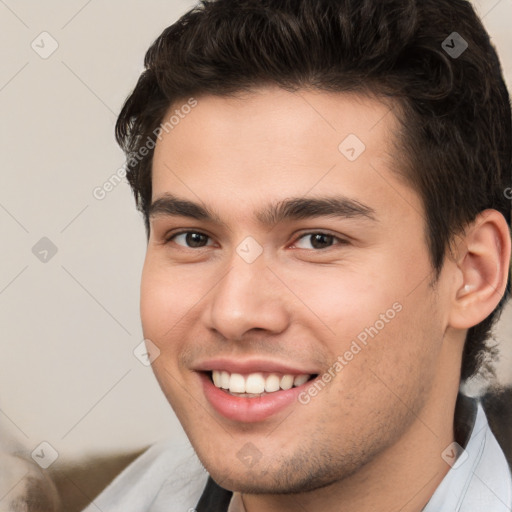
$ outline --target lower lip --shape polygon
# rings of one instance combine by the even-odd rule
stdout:
[[[248,423],[261,422],[280,412],[293,403],[298,403],[298,395],[312,382],[307,382],[301,386],[295,387],[288,390],[282,390],[270,393],[261,397],[249,398],[234,396],[225,391],[220,389],[215,386],[208,375],[204,373],[200,373],[204,391],[206,398],[217,412],[226,418],[234,421]]]

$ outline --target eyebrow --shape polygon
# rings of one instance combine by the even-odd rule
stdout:
[[[290,198],[268,205],[256,214],[256,219],[264,226],[272,227],[285,221],[310,219],[320,217],[333,217],[342,219],[360,218],[376,221],[374,209],[356,200],[343,196],[331,196],[327,197],[300,197]],[[159,216],[180,216],[225,225],[218,215],[205,206],[186,199],[179,198],[171,194],[166,194],[156,200],[149,206],[148,217],[153,218]]]

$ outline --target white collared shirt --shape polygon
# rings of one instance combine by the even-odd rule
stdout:
[[[115,479],[83,512],[194,512],[206,484],[208,477],[190,446],[177,445],[171,441],[164,441],[154,445],[138,458]],[[482,405],[478,404],[476,419],[464,454],[459,457],[459,462],[452,467],[436,490],[423,512],[512,512],[512,476],[503,452],[489,426]],[[228,512],[245,512],[239,493],[234,493]]]
[[[512,476],[503,452],[489,426],[486,416],[481,404],[479,403],[475,423],[468,443],[463,454],[459,455],[460,465],[456,463],[446,475],[422,512],[510,512],[512,508]]]

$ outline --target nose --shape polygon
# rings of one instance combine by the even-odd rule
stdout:
[[[205,312],[205,320],[208,327],[218,332],[226,339],[236,341],[242,340],[247,333],[254,330],[264,331],[268,334],[276,334],[284,331],[288,326],[290,317],[286,303],[286,289],[273,273],[267,266],[263,255],[250,264],[245,261],[235,253],[227,271],[211,292],[209,302]]]

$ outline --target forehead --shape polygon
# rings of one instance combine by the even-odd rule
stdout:
[[[178,101],[169,108],[162,123],[163,130],[155,153],[156,159],[162,150],[171,148],[181,157],[181,149],[187,151],[192,144],[198,157],[208,151],[212,157],[215,150],[230,148],[229,158],[233,159],[238,151],[252,152],[262,147],[268,152],[272,147],[278,157],[277,149],[293,149],[295,155],[305,157],[309,147],[314,150],[321,149],[315,144],[322,141],[321,148],[327,157],[330,151],[332,156],[338,157],[339,145],[347,135],[353,135],[369,143],[370,150],[386,149],[398,125],[393,111],[395,104],[361,94],[303,90],[289,92],[276,87],[267,87],[234,96],[217,96],[209,95]],[[309,146],[302,145],[305,139],[309,140]],[[190,134],[196,135],[190,140]]]
[[[170,108],[163,122],[174,115],[172,129],[163,130],[156,146],[153,161],[153,201],[168,193],[230,209],[244,215],[249,208],[290,197],[325,195],[336,192],[366,204],[370,201],[373,209],[391,200],[397,203],[397,195],[412,195],[406,203],[413,201],[419,206],[417,195],[394,173],[398,165],[394,152],[394,142],[399,124],[390,105],[375,98],[354,94],[307,91],[288,92],[277,88],[266,88],[233,97],[204,96],[195,98],[193,108],[181,109],[188,101],[178,102]]]

